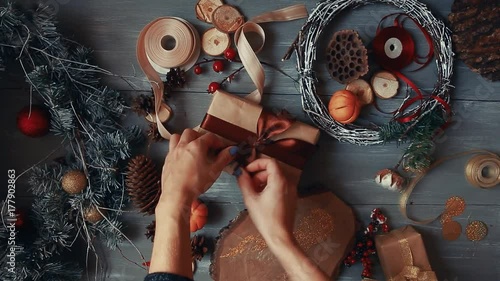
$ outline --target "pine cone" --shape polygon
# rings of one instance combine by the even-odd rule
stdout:
[[[181,68],[173,68],[167,73],[166,77],[166,81],[164,82],[165,86],[166,89],[171,90],[177,88],[182,88],[186,84],[185,71],[180,69]]]
[[[463,60],[468,67],[473,71],[478,73],[489,80],[496,81],[500,80],[500,55],[497,50],[500,46],[500,17],[498,16],[500,12],[500,5],[498,0],[455,0],[452,6],[452,12],[448,17],[453,33],[452,40],[453,38],[454,47],[459,59]]]
[[[128,192],[135,206],[142,212],[150,215],[154,214],[161,192],[161,187],[160,183],[161,175],[156,169],[155,164],[150,159],[143,155],[138,155],[129,161],[127,168],[126,184]]]
[[[153,142],[161,142],[165,140],[160,134],[158,130],[158,127],[156,123],[150,123],[149,128],[147,135],[149,139]]]
[[[146,230],[145,236],[148,238],[146,239],[151,239],[152,242],[154,242],[155,231],[156,225],[156,221],[154,220],[146,227],[147,231]]]
[[[147,96],[143,94],[142,94],[133,99],[132,106],[131,106],[133,111],[142,116],[146,116],[154,112],[154,97],[151,95]]]
[[[191,248],[192,256],[193,260],[197,260],[200,261],[204,256],[208,249],[205,244],[205,240],[204,236],[198,236],[196,235],[191,238]]]

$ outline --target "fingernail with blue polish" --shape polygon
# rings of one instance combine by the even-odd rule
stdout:
[[[231,156],[235,156],[238,152],[239,151],[239,147],[238,146],[234,146],[230,148],[229,152]]]
[[[234,169],[233,176],[237,177],[241,176],[242,172],[241,168],[237,168],[235,171]]]

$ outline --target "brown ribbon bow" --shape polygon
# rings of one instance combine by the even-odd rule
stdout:
[[[314,152],[315,148],[313,144],[297,139],[290,138],[278,139],[280,135],[289,129],[292,125],[294,121],[286,111],[282,111],[276,114],[271,113],[266,111],[262,111],[257,123],[256,133],[252,132],[214,116],[209,114],[206,115],[200,127],[238,144],[241,156],[236,159],[240,165],[245,165],[257,158],[257,153],[262,153],[299,169],[302,169],[308,156]]]
[[[243,157],[240,164],[245,164],[251,162],[257,158],[257,153],[263,151],[267,145],[269,145],[275,142],[272,138],[284,132],[290,128],[293,121],[291,116],[286,110],[282,110],[275,115],[269,114],[264,114],[264,118],[259,118],[257,125],[257,132],[256,137],[250,137],[247,141],[240,143],[240,149],[243,153],[242,152]],[[285,139],[280,141],[287,141]]]

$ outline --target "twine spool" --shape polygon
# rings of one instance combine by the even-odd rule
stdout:
[[[488,189],[492,188],[499,184],[500,184],[500,157],[490,154],[481,154],[475,156],[468,161],[465,167],[465,176],[468,182],[472,185],[479,188]]]
[[[144,40],[145,52],[150,63],[156,71],[163,74],[167,74],[170,69],[178,67],[184,70],[190,69],[196,62],[200,54],[201,46],[199,35],[194,27],[190,23],[183,19],[174,17],[164,17],[156,20],[150,25],[145,35]]]

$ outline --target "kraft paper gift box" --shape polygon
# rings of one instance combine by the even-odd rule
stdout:
[[[391,231],[390,233],[379,235],[375,237],[375,242],[379,259],[387,281],[437,281],[437,278],[430,266],[422,237],[412,226],[407,226]]]
[[[297,121],[292,121],[279,113],[275,113],[265,110],[259,105],[253,102],[219,90],[215,92],[210,106],[200,127],[200,132],[211,132],[225,139],[229,145],[239,145],[241,154],[240,156],[248,161],[255,158],[270,157],[275,158],[282,167],[285,174],[297,185],[302,171],[308,157],[313,153],[320,135],[319,129]]]

